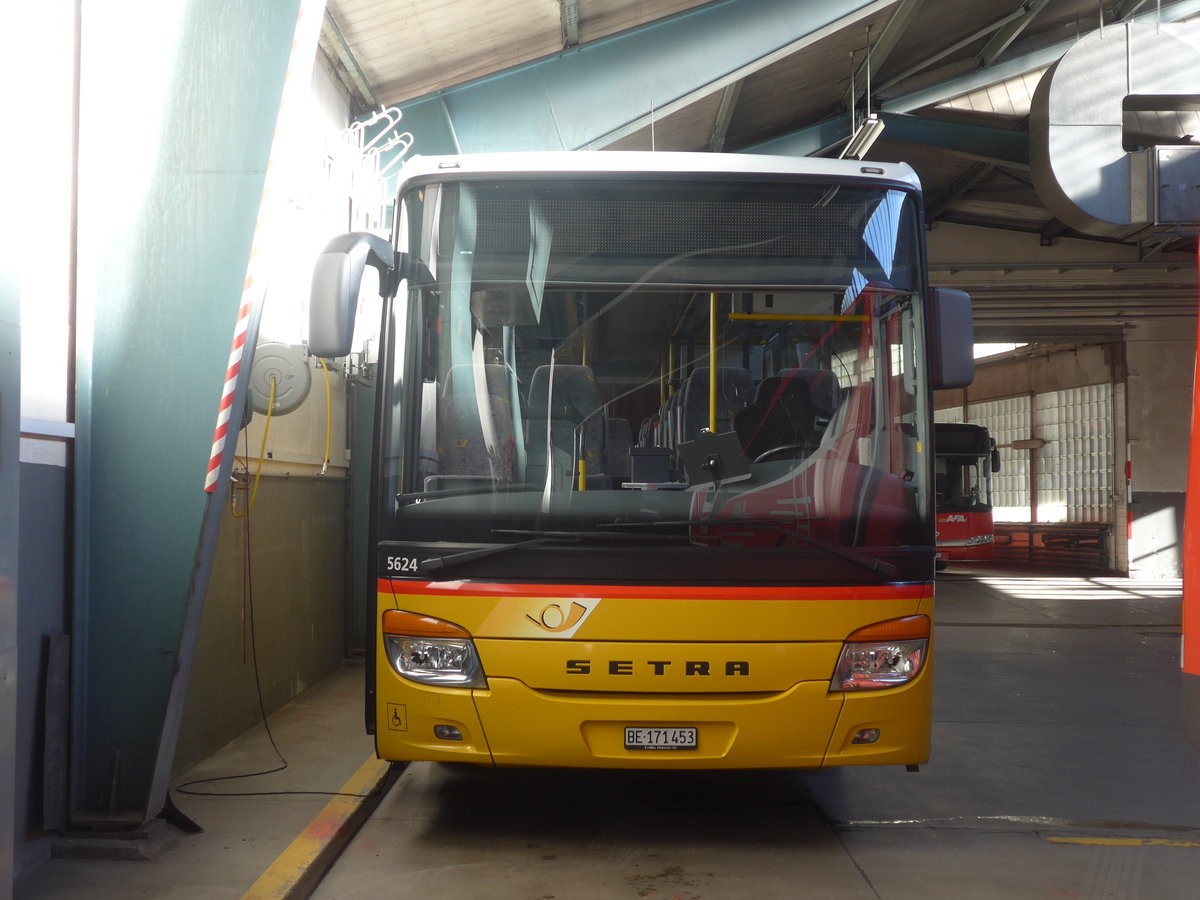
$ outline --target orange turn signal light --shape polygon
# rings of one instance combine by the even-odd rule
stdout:
[[[931,622],[927,615],[913,615],[876,623],[857,629],[846,638],[846,642],[884,642],[900,640],[928,639],[931,633]]]
[[[382,630],[384,634],[420,637],[470,639],[470,633],[460,626],[432,617],[400,610],[385,610],[382,619]]]

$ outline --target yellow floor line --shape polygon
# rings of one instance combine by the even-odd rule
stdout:
[[[1049,842],[1097,846],[1124,847],[1147,847],[1156,846],[1193,848],[1200,847],[1200,842],[1163,838],[1124,838],[1102,837],[1067,837],[1056,836],[1047,838]]]
[[[340,789],[339,794],[368,795],[380,787],[379,794],[374,798],[359,796],[335,796],[263,873],[243,896],[243,900],[293,900],[309,896],[342,849],[337,841],[348,842],[355,828],[369,815],[368,804],[374,805],[385,791],[384,785],[389,781],[390,763],[372,758],[366,761]]]

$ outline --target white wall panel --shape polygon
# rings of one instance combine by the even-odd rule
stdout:
[[[1012,449],[1009,445],[1014,441],[1028,439],[1030,435],[1030,399],[1027,395],[1017,397],[971,404],[969,408],[969,422],[986,426],[1000,449],[1001,469],[993,477],[993,513],[995,521],[1030,522],[1031,506],[1029,485],[1030,471],[1028,451]]]
[[[1036,396],[1034,416],[1036,436],[1048,442],[1037,451],[1038,470],[1038,522],[1109,522],[1111,517],[1114,468],[1112,399],[1111,385],[1106,383],[1040,394]]]

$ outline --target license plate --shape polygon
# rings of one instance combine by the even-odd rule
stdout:
[[[697,746],[697,727],[625,727],[625,748],[629,750],[695,750]]]

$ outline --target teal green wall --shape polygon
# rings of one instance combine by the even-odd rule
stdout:
[[[181,620],[206,497],[202,486],[299,4],[297,0],[125,0],[82,5],[80,101],[76,572],[74,686],[74,807],[79,813],[137,812],[145,804],[180,637]],[[129,23],[154,41],[130,40]]]

